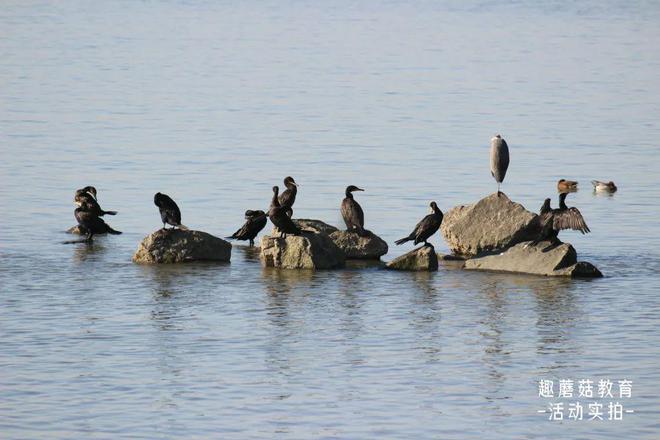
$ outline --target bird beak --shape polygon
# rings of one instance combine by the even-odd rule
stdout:
[[[364,191],[364,189],[356,188],[355,192],[356,191]]]
[[[292,183],[297,187],[301,186],[299,184],[295,182],[290,182]]]

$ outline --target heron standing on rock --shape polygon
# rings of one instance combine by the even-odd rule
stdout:
[[[509,165],[509,150],[506,141],[498,134],[491,139],[490,162],[491,173],[498,185],[498,192],[497,190],[498,197],[501,193],[500,186],[504,179]]]

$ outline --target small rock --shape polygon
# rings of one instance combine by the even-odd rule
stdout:
[[[536,214],[527,210],[520,204],[513,202],[504,194],[495,193],[482,199],[477,204],[454,207],[445,214],[441,227],[441,232],[453,253],[466,256],[472,256],[499,249],[503,249],[523,241],[533,240],[537,234]]]
[[[331,269],[344,267],[346,258],[344,254],[326,233],[303,232],[301,236],[289,235],[282,238],[278,236],[263,236],[261,240],[261,250],[260,259],[264,267],[276,267],[288,269]]]
[[[135,263],[176,263],[198,261],[230,261],[232,244],[222,239],[201,231],[174,229],[161,229],[144,238],[132,258]]]
[[[362,237],[355,232],[349,231],[342,231],[338,230],[331,233],[330,237],[334,242],[345,254],[347,259],[378,259],[388,252],[388,246],[386,242],[379,237],[369,231]]]
[[[482,270],[499,271],[551,276],[565,276],[598,277],[603,275],[594,266],[589,263],[577,261],[577,253],[571,244],[563,243],[554,247],[547,240],[532,246],[530,242],[522,242],[499,253],[487,254],[466,260],[464,268],[470,270]]]
[[[416,271],[436,271],[438,268],[438,260],[437,255],[433,247],[429,246],[422,246],[394,259],[386,264],[386,268],[393,270]]]

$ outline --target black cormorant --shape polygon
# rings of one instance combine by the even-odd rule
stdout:
[[[292,217],[293,212],[292,207],[295,202],[296,197],[297,193],[297,189],[298,185],[291,176],[287,176],[283,181],[286,188],[279,196],[279,202],[281,206],[288,206],[287,213],[288,217]]]
[[[79,206],[85,202],[88,206],[88,210],[98,216],[111,215],[116,215],[118,211],[106,211],[102,210],[98,202],[96,197],[97,193],[96,189],[92,186],[87,186],[84,188],[76,190],[74,198],[74,202]]]
[[[491,139],[490,162],[491,173],[498,185],[498,192],[497,190],[498,197],[501,193],[500,186],[504,179],[509,165],[509,150],[506,141],[498,134]]]
[[[187,227],[181,224],[181,213],[179,208],[177,205],[168,195],[157,192],[154,197],[154,204],[159,207],[160,214],[163,225],[163,229],[166,229],[166,224],[171,224],[173,228],[177,227],[184,230],[188,229]]]
[[[78,223],[80,232],[82,234],[87,234],[87,241],[92,241],[93,235],[107,233],[117,235],[122,233],[113,229],[98,216],[94,212],[94,207],[84,202],[79,207],[74,210],[74,215]]]
[[[544,240],[550,240],[552,245],[562,243],[558,238],[559,231],[569,229],[579,231],[583,234],[590,232],[590,231],[582,215],[578,209],[574,207],[569,207],[565,204],[565,200],[568,193],[564,192],[559,195],[559,209],[552,209],[550,205],[550,199],[546,198],[541,208],[537,219],[540,231],[538,238],[530,244],[535,245]]]
[[[434,246],[426,241],[439,229],[444,215],[437,205],[433,200],[430,205],[432,213],[424,217],[416,226],[410,235],[394,242],[397,246],[413,239],[415,245],[423,241],[425,245]]]
[[[279,188],[275,185],[272,189],[273,193],[271,204],[269,209],[268,216],[273,224],[277,227],[280,232],[280,237],[284,236],[287,234],[300,235],[301,231],[292,220],[287,213],[287,210],[291,207],[288,205],[281,206],[278,197]]]
[[[358,233],[358,235],[363,236],[367,234],[364,228],[364,214],[362,209],[358,202],[353,197],[352,192],[357,191],[365,191],[351,184],[345,191],[345,197],[341,204],[341,213],[348,231],[354,231]]]
[[[254,239],[261,230],[266,226],[268,217],[264,211],[258,210],[247,210],[245,213],[245,217],[246,221],[241,228],[232,235],[228,237],[228,239],[249,240],[249,245],[254,246]]]

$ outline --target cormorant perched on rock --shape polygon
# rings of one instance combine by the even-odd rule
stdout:
[[[168,195],[157,192],[154,197],[154,204],[159,207],[160,214],[163,225],[163,229],[166,229],[166,224],[172,225],[174,230],[175,227],[179,227],[179,229],[187,230],[188,228],[181,224],[181,213],[178,206]]]
[[[498,192],[497,190],[498,197],[501,193],[500,186],[504,179],[509,165],[509,152],[507,142],[498,134],[491,139],[490,162],[491,173],[498,185]]]
[[[570,192],[577,191],[578,182],[576,181],[571,181],[563,179],[560,179],[557,184],[557,187],[560,193],[563,192]]]
[[[296,197],[297,193],[297,189],[298,185],[290,175],[283,180],[286,190],[279,195],[279,202],[281,206],[288,206],[287,213],[288,217],[292,217],[293,212],[292,207],[295,202]]]
[[[614,182],[610,181],[608,182],[604,182],[595,180],[591,181],[591,182],[594,187],[594,191],[601,192],[608,192],[612,193],[617,191],[617,187]]]
[[[353,185],[349,185],[345,191],[345,197],[341,204],[341,213],[348,231],[356,231],[361,236],[365,236],[366,232],[364,228],[364,214],[362,208],[354,198],[351,192],[358,191],[365,191]]]
[[[94,234],[102,234],[107,233],[117,235],[122,233],[113,229],[94,213],[94,207],[84,202],[82,202],[79,207],[74,210],[74,215],[78,223],[80,232],[88,235],[86,240],[91,242]]]
[[[268,215],[271,221],[278,229],[281,237],[289,234],[300,235],[301,231],[292,220],[287,213],[287,210],[291,207],[287,205],[282,206],[279,201],[278,196],[279,189],[277,185],[272,188],[273,192],[273,196],[269,210]]]
[[[249,240],[249,245],[254,246],[254,239],[257,235],[267,224],[267,215],[264,211],[258,210],[247,210],[245,213],[245,217],[246,221],[243,226],[232,235],[228,237],[228,239]]]
[[[590,232],[590,231],[579,210],[574,207],[568,207],[565,203],[567,193],[561,193],[559,197],[559,209],[552,209],[550,205],[551,200],[546,198],[541,208],[537,219],[540,230],[539,237],[530,244],[535,245],[541,241],[550,240],[553,245],[561,243],[558,237],[559,231],[569,229],[579,231],[583,234]]]
[[[443,213],[438,207],[435,201],[431,201],[430,205],[432,213],[423,218],[416,226],[414,230],[410,234],[410,235],[394,242],[397,246],[413,239],[415,245],[423,241],[426,247],[426,245],[433,247],[434,246],[426,241],[440,228],[443,217]]]
[[[83,188],[77,190],[74,197],[74,201],[79,207],[84,203],[88,204],[89,211],[93,213],[98,216],[111,215],[116,215],[118,211],[106,211],[102,210],[98,202],[96,197],[97,193],[96,189],[92,186],[87,186]]]

